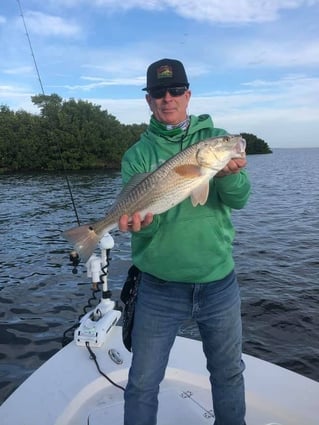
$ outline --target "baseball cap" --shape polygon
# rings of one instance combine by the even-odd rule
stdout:
[[[154,88],[178,86],[184,86],[189,87],[189,83],[187,77],[183,64],[179,60],[171,59],[162,59],[155,62],[150,65],[147,70],[147,86],[143,90],[149,91],[147,90]]]

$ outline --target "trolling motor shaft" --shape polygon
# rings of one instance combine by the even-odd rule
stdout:
[[[110,252],[114,245],[114,241],[111,235],[107,233],[104,235],[99,244],[101,251],[101,257],[93,254],[87,262],[86,264],[87,270],[87,275],[91,278],[93,285],[99,282],[103,283],[102,296],[98,305],[91,311],[86,314],[81,320],[80,325],[76,330],[74,334],[74,339],[77,345],[84,346],[88,344],[92,347],[100,347],[106,340],[109,332],[116,324],[121,316],[121,312],[115,309],[115,302],[111,298],[112,293],[108,288],[107,279],[109,262],[110,260]]]

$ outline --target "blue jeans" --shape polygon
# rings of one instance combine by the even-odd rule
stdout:
[[[136,305],[134,323],[132,334],[132,349],[133,355],[128,382],[125,393],[124,425],[156,425],[159,386],[164,377],[170,351],[180,326],[186,320],[192,318],[197,322],[202,341],[212,388],[215,425],[244,425],[245,407],[244,382],[243,377],[244,364],[242,360],[242,333],[239,290],[237,281],[234,271],[222,280],[204,284],[196,284],[169,282],[163,281],[143,272],[139,286]]]

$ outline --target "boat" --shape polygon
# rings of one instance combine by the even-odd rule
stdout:
[[[111,297],[102,297],[98,305],[83,317],[75,331],[73,340],[59,351],[38,369],[11,394],[0,407],[1,425],[119,425],[123,423],[123,396],[131,360],[131,353],[123,344],[122,326],[119,325],[121,314]],[[246,365],[245,376],[247,411],[246,419],[247,425],[319,425],[319,383],[296,373],[244,353],[243,358]],[[173,346],[165,376],[160,388],[159,399],[158,425],[193,425],[212,424],[214,420],[210,382],[200,341],[178,335]],[[112,237],[107,233],[100,243],[101,256],[93,255],[87,264],[89,277],[95,282],[102,277],[103,289],[102,294],[109,294],[107,287],[108,254],[114,243]]]

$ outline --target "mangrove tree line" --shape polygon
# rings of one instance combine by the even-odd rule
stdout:
[[[38,115],[27,112],[23,110],[13,111],[4,105],[0,106],[0,171],[5,172],[35,170],[43,170],[47,171],[62,169],[71,170],[104,168],[119,169],[122,155],[130,146],[138,140],[139,136],[146,128],[148,124],[138,124],[126,125],[119,122],[116,117],[104,110],[99,106],[86,101],[70,99],[64,100],[56,94],[46,95],[41,95],[32,96],[32,102],[40,109]],[[266,142],[252,134],[242,133],[247,142],[247,154],[271,152]]]

